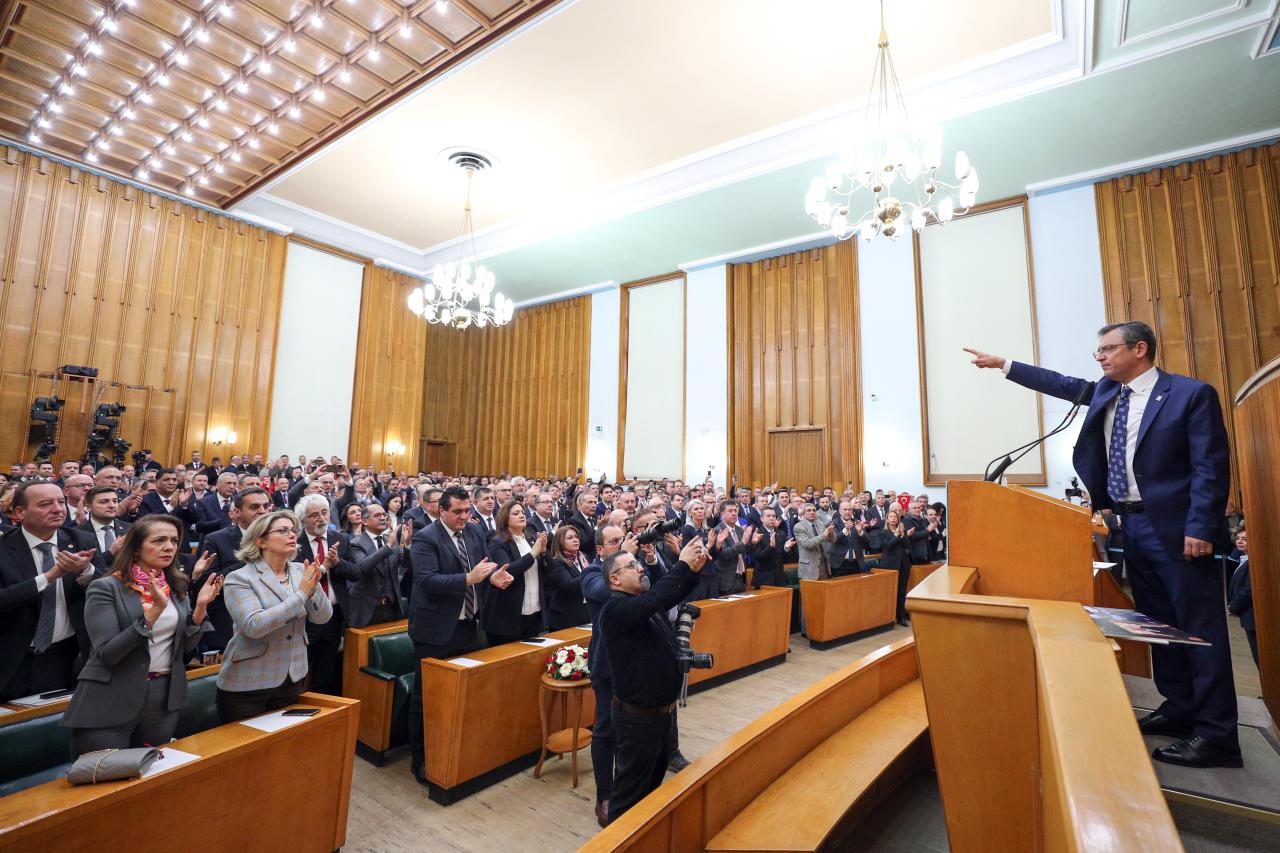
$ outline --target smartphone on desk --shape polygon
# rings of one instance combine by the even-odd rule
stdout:
[[[321,712],[319,708],[294,708],[282,712],[282,717],[310,717],[316,715]]]
[[[57,690],[51,691],[39,694],[38,698],[42,701],[57,699],[73,695],[74,691],[70,689],[59,689]]]

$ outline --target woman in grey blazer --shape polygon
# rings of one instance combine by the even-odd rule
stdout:
[[[172,739],[180,711],[188,703],[184,661],[202,633],[212,628],[206,620],[207,606],[221,591],[222,579],[215,574],[203,586],[192,608],[188,601],[189,578],[181,571],[182,523],[172,516],[156,514],[143,517],[131,526],[113,563],[114,573],[93,581],[86,590],[85,619],[93,650],[79,675],[77,688],[60,724],[71,728],[73,757],[100,749],[163,745]]]
[[[234,635],[226,647],[218,678],[217,708],[220,720],[225,723],[245,719],[295,703],[305,689],[308,678],[306,622],[322,624],[332,618],[332,604],[321,584],[321,562],[300,564],[291,560],[296,554],[300,521],[294,512],[282,509],[259,517],[245,530],[237,557],[246,563],[227,578],[224,600],[233,621]]]

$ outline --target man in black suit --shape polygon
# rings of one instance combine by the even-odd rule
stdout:
[[[482,586],[496,566],[485,558],[487,545],[481,530],[468,523],[471,513],[470,495],[461,487],[449,487],[440,494],[440,520],[414,534],[411,547],[413,590],[410,603],[409,630],[417,658],[448,658],[478,649],[477,619],[481,606],[480,594]],[[419,783],[427,784],[424,772],[424,738],[422,724],[422,692],[419,672],[416,668],[410,710],[411,773]]]
[[[928,554],[930,534],[934,531],[925,515],[926,507],[924,499],[917,497],[910,503],[908,511],[902,519],[908,533],[909,546],[912,565],[916,565],[930,562]]]
[[[542,492],[537,495],[533,512],[529,519],[529,524],[533,527],[534,534],[544,533],[547,537],[549,555],[550,544],[559,525],[559,521],[554,512],[554,502],[550,492]]]
[[[771,507],[765,506],[761,511],[761,537],[754,547],[753,554],[755,567],[753,575],[753,588],[758,589],[764,586],[788,587],[784,567],[786,551],[795,545],[788,540],[784,530],[780,529],[780,523],[777,512]]]
[[[203,574],[193,579],[190,594],[195,597],[205,582],[214,575],[225,577],[245,564],[235,555],[241,546],[244,532],[256,518],[272,509],[269,496],[260,488],[250,488],[236,494],[232,500],[231,523],[205,537],[201,545],[201,552],[211,554],[212,560]],[[218,596],[207,607],[207,620],[214,628],[200,637],[200,651],[223,650],[233,635],[233,623],[222,596]]]
[[[577,509],[570,517],[567,522],[578,531],[580,542],[580,550],[588,560],[594,560],[597,554],[596,531],[594,517],[596,506],[596,500],[589,492],[583,491],[578,494],[576,503]]]
[[[925,512],[929,532],[927,554],[927,562],[946,562],[946,538],[939,511],[931,505]]]
[[[144,461],[138,468],[136,472],[140,475],[147,470],[157,471],[157,475],[165,468],[162,464],[153,458],[152,453],[149,449],[143,449]]]
[[[495,503],[496,499],[494,490],[487,487],[477,487],[472,494],[472,505],[471,520],[473,524],[477,525],[487,538],[496,532]]]
[[[715,572],[718,579],[718,595],[725,595],[745,591],[745,556],[750,554],[762,536],[755,527],[743,527],[738,524],[738,504],[726,500],[720,506],[720,522],[708,537],[709,552],[715,564]]]
[[[143,496],[137,517],[153,514],[168,514],[177,517],[189,526],[197,523],[198,517],[191,504],[191,491],[187,489],[179,489],[177,475],[173,468],[165,468],[156,477],[155,490]]]
[[[685,505],[685,498],[683,494],[677,493],[673,493],[670,497],[664,515],[667,520],[676,520],[680,521],[681,525],[687,523],[686,513],[684,509]]]
[[[837,517],[831,520],[834,534],[832,541],[827,545],[828,561],[833,577],[869,571],[864,558],[864,525],[855,518],[851,499],[843,499],[839,504]]]
[[[131,525],[118,519],[119,498],[115,490],[109,487],[94,487],[86,494],[86,502],[88,506],[89,519],[82,524],[78,525],[77,529],[88,532],[93,536],[99,553],[108,567],[118,547],[113,544],[120,540]]]
[[[749,489],[740,487],[736,490],[736,494],[738,510],[738,518],[740,522],[756,527],[760,527],[760,517],[752,503]]]
[[[196,534],[201,537],[205,537],[232,524],[232,513],[233,498],[237,489],[237,479],[234,474],[226,473],[217,478],[214,492],[206,495],[199,504],[199,517],[194,525]]]
[[[0,701],[52,690],[74,688],[77,656],[90,654],[90,643],[84,622],[84,586],[106,569],[90,533],[62,526],[65,516],[62,490],[51,482],[33,481],[21,485],[13,495],[12,511],[18,526],[0,537]]]
[[[66,478],[62,485],[64,496],[66,519],[63,526],[75,527],[85,522],[88,516],[87,505],[85,501],[86,494],[93,486],[93,478],[88,475],[76,473]]]
[[[399,620],[403,617],[400,605],[401,570],[409,565],[410,524],[405,524],[397,531],[388,531],[388,513],[379,503],[372,503],[364,510],[364,531],[351,539],[351,557],[357,577],[348,582],[348,609],[346,615],[348,625],[357,628]]]
[[[331,601],[332,617],[323,624],[307,623],[308,659],[311,682],[309,690],[340,696],[342,674],[340,644],[346,627],[345,614],[349,607],[348,582],[357,578],[356,568],[351,561],[350,543],[344,534],[329,531],[330,514],[327,497],[317,494],[304,496],[294,509],[301,519],[303,531],[298,540],[298,562],[317,561],[326,566],[319,583]]]

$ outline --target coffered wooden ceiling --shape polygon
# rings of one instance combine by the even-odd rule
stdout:
[[[233,205],[306,156],[489,43],[557,4],[556,0],[382,0],[6,0],[0,18],[0,136],[216,206]]]

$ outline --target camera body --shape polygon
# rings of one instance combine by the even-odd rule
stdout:
[[[641,545],[655,544],[662,541],[666,534],[680,531],[683,525],[681,521],[677,519],[668,519],[656,524],[652,524],[637,536],[637,543]]]
[[[692,669],[711,669],[715,663],[712,653],[702,653],[691,651],[690,638],[696,619],[701,615],[701,608],[686,602],[679,607],[674,628],[678,647],[677,656],[677,665],[681,674],[686,674]]]
[[[1065,489],[1065,499],[1070,502],[1074,497],[1083,500],[1084,494],[1083,490],[1079,488],[1079,482],[1077,477],[1072,477],[1070,481],[1072,487]]]

